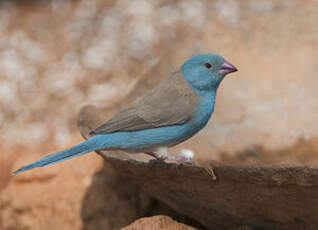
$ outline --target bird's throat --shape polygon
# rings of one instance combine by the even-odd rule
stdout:
[[[216,95],[216,91],[213,92],[208,94],[201,95],[197,106],[198,106],[194,117],[192,122],[193,124],[194,125],[201,129],[202,128],[206,125],[210,118],[214,110],[215,101]]]

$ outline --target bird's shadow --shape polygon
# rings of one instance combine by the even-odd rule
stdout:
[[[85,230],[116,230],[128,225],[139,218],[157,215],[167,215],[178,221],[198,228],[199,229],[206,229],[196,221],[189,218],[175,211],[163,203],[156,199],[151,197],[145,193],[137,182],[115,170],[112,167],[106,160],[102,168],[93,175],[93,181],[89,188],[88,188],[82,201],[81,214],[83,225],[82,229]]]

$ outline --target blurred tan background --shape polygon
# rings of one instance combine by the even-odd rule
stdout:
[[[82,223],[79,212],[86,188],[92,183],[92,175],[102,166],[102,160],[93,153],[52,167],[37,170],[12,178],[10,171],[45,154],[68,147],[82,140],[76,127],[79,110],[84,104],[110,105],[124,98],[145,74],[156,81],[167,76],[192,55],[201,52],[219,53],[236,66],[240,71],[225,78],[218,92],[215,112],[207,127],[194,138],[172,151],[177,152],[181,149],[191,149],[197,158],[218,160],[233,163],[277,163],[314,164],[318,162],[318,16],[318,2],[314,0],[288,0],[284,1],[266,0],[214,0],[157,1],[135,0],[99,0],[11,1],[0,1],[0,136],[0,229],[58,229],[81,229]]]

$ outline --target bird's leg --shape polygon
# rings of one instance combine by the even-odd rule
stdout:
[[[187,158],[182,156],[168,156],[164,157],[157,153],[149,152],[145,152],[145,154],[149,155],[155,158],[159,161],[163,161],[167,160],[176,161],[176,162],[181,164],[184,163],[192,163],[192,159]]]
[[[176,162],[181,164],[183,163],[187,163],[194,164],[193,158],[194,154],[193,151],[185,149],[184,149],[180,151],[180,155],[179,156],[175,156],[174,159]]]
[[[145,154],[147,154],[155,158],[156,160],[161,161],[165,161],[163,160],[168,159],[156,153],[152,152],[145,152]]]
[[[167,159],[168,159],[168,147],[162,146],[160,146],[156,148],[152,151],[150,152],[152,152],[152,156],[154,156],[157,160],[164,161]]]
[[[193,163],[193,159],[191,158],[190,158],[183,156],[176,156],[176,159],[177,163]]]
[[[159,161],[163,161],[167,160],[176,161],[176,163],[182,164],[183,163],[193,163],[192,155],[182,154],[182,156],[169,156],[168,152],[168,148],[166,147],[159,147],[153,151],[145,152],[147,154],[152,156],[158,160]]]
[[[193,161],[192,158],[190,158],[183,156],[168,156],[167,159],[170,160],[176,161],[176,162],[180,164],[185,163],[191,163],[192,165]]]

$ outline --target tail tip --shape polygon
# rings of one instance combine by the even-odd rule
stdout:
[[[13,175],[16,175],[23,171],[21,168],[12,172]]]
[[[22,167],[12,172],[13,175],[16,175],[20,173],[34,168],[35,167],[32,167],[29,165]]]

